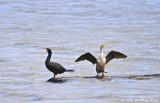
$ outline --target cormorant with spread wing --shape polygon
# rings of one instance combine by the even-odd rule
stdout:
[[[106,64],[111,60],[115,58],[118,58],[116,59],[120,58],[124,58],[128,57],[124,54],[116,51],[110,51],[106,57],[104,57],[103,51],[104,45],[101,45],[100,48],[100,53],[101,51],[99,58],[97,59],[90,53],[88,52],[80,56],[75,62],[78,62],[83,60],[87,60],[91,62],[92,63],[94,64],[92,65],[96,64],[96,67],[97,77],[99,73],[102,73],[102,76],[104,76],[105,63]]]

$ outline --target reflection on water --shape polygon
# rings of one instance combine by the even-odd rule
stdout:
[[[148,1],[142,0],[126,1],[122,0],[116,1],[96,0],[92,1],[68,0],[63,0],[59,1],[55,0],[17,0],[13,1],[9,0],[1,0],[0,3],[0,39],[0,98],[1,98],[0,102],[9,103],[15,101],[16,103],[31,102],[52,102],[78,102],[76,103],[85,102],[123,102],[124,100],[135,99],[159,99],[160,83],[159,85],[160,52],[159,54],[160,46],[160,28],[160,11],[159,7],[160,1],[156,0]],[[92,78],[80,78],[83,77],[94,77],[96,74],[95,65],[93,65],[89,62],[85,61],[78,63],[73,62],[83,53],[90,52],[97,57],[99,56],[99,46],[105,44],[104,51],[106,55],[112,50],[121,51],[129,57],[123,60],[113,60],[107,64],[105,78],[100,79]],[[53,51],[52,60],[61,63],[66,69],[74,69],[75,73],[68,73],[60,74],[56,77],[64,77],[68,79],[65,83],[55,83],[45,82],[54,76],[47,70],[44,64],[47,54],[44,48],[50,47]],[[147,76],[151,74],[156,74],[153,76]]]

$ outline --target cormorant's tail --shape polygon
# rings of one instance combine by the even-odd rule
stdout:
[[[66,72],[74,72],[74,70],[73,70],[69,69],[71,70],[66,70]]]

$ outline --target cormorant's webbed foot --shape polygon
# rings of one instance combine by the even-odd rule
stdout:
[[[104,71],[102,74],[102,77],[104,77]]]
[[[98,72],[96,76],[99,77],[98,73],[99,74]]]

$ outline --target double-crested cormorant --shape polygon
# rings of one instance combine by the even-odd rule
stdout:
[[[52,79],[55,79],[55,77],[58,73],[59,74],[66,72],[72,72],[75,70],[67,70],[61,65],[59,63],[53,62],[50,61],[52,53],[51,49],[47,48],[46,49],[47,53],[48,52],[47,60],[46,58],[45,64],[48,70],[54,73],[54,78]]]
[[[90,53],[89,52],[82,55],[74,62],[80,62],[78,61],[86,60],[90,61],[92,63],[94,64],[92,65],[96,64],[96,67],[97,77],[99,73],[102,73],[102,76],[104,76],[105,63],[106,65],[108,62],[114,58],[126,58],[127,56],[119,52],[115,51],[110,51],[110,52],[105,58],[103,52],[104,45],[101,45],[100,48],[100,53],[101,51],[99,58],[97,59]]]

